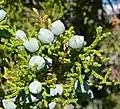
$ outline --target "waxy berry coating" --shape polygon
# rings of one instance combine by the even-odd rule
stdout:
[[[26,33],[25,32],[21,30],[17,30],[15,34],[16,37],[14,38],[19,39],[19,38],[23,40],[26,38]]]
[[[45,65],[45,61],[43,57],[38,56],[35,56],[31,57],[31,58],[29,62],[29,65],[32,69],[33,65],[34,67],[36,63],[38,65],[37,70],[38,70],[42,69]]]
[[[51,30],[55,35],[59,35],[63,33],[64,33],[65,29],[65,27],[63,23],[59,20],[56,21],[51,24],[52,25]]]
[[[39,49],[38,40],[34,38],[32,38],[28,40],[25,40],[23,44],[26,49],[31,52],[35,52]]]
[[[37,94],[41,92],[42,88],[42,86],[40,82],[36,81],[35,81],[31,83],[30,83],[29,87],[29,91],[34,94]]]
[[[7,109],[16,109],[17,106],[15,104],[11,99],[4,99],[2,100],[3,106],[4,108]]]
[[[44,44],[48,44],[52,42],[54,39],[54,35],[51,31],[47,29],[41,28],[38,34],[38,37],[40,41]]]
[[[0,21],[4,20],[6,16],[6,12],[4,10],[0,10]]]
[[[84,37],[82,36],[76,35],[72,37],[71,37],[68,43],[69,47],[73,49],[81,49],[83,47],[84,41]]]

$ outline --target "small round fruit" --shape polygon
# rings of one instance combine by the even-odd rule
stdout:
[[[29,67],[31,67],[31,68],[37,64],[38,65],[37,70],[38,70],[42,69],[45,65],[45,61],[43,57],[38,56],[35,56],[31,57],[31,58],[29,62]]]
[[[88,56],[84,59],[89,62],[90,62],[90,56]]]
[[[63,91],[63,87],[59,84],[56,84],[56,90],[58,95],[62,95]]]
[[[6,16],[6,12],[4,10],[0,10],[0,21],[4,20]]]
[[[39,49],[38,40],[34,38],[32,38],[28,40],[25,40],[23,44],[26,49],[31,52],[35,52]]]
[[[40,41],[44,44],[48,44],[52,42],[54,39],[54,35],[51,31],[47,29],[41,28],[38,34],[38,37]]]
[[[49,109],[54,109],[56,104],[56,102],[52,102],[50,103],[49,103],[48,107],[49,105]]]
[[[40,82],[36,81],[35,81],[31,83],[30,83],[29,87],[29,91],[34,94],[37,94],[41,92],[42,88],[42,86]]]
[[[84,43],[84,37],[82,36],[76,35],[72,37],[71,37],[68,43],[69,47],[73,49],[77,49],[78,50],[82,48]]]
[[[54,89],[55,88],[50,88],[50,94],[53,96],[58,95],[56,94],[61,95],[62,95],[63,91],[63,87],[59,84],[56,84],[56,88]]]
[[[57,93],[56,89],[52,88],[50,88],[50,92],[51,96],[56,96],[57,94]]]
[[[17,30],[15,34],[15,38],[17,39],[21,38],[20,39],[24,40],[26,37],[26,33],[25,32],[21,30]]]
[[[16,107],[17,107],[11,99],[4,99],[2,100],[3,106],[4,108],[7,109],[16,109]]]
[[[64,33],[65,29],[65,27],[63,23],[59,20],[56,21],[51,24],[52,25],[51,30],[55,35],[59,35],[63,33]]]

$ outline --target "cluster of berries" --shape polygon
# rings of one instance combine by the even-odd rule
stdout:
[[[43,44],[47,44],[48,45],[53,42],[54,43],[55,43],[56,39],[55,37],[64,33],[65,31],[65,27],[63,23],[59,20],[57,20],[51,24],[51,28],[49,29],[47,29],[41,28],[39,32],[38,33],[38,37],[39,41]],[[29,93],[25,100],[25,103],[32,103],[37,102],[42,99],[42,95],[41,90],[42,92],[42,87],[41,83],[37,81],[33,81],[29,86]],[[23,41],[23,45],[27,51],[31,52],[35,52],[39,50],[39,43],[37,39],[35,38],[26,39],[27,37],[26,33],[25,32],[21,30],[17,30],[15,36],[16,39],[22,39]],[[29,67],[31,68],[37,64],[37,70],[39,70],[45,67],[45,66],[49,69],[52,65],[52,60],[51,58],[47,58],[36,55],[35,55],[31,57],[29,61]],[[72,49],[76,50],[76,51],[80,50],[83,46],[84,42],[84,38],[83,36],[75,35],[71,37],[68,42],[68,46]],[[93,94],[91,90],[89,89],[88,84],[87,82],[82,83],[84,84],[79,84],[79,83],[78,79],[75,83],[75,89],[78,93],[82,95],[84,94],[90,96],[90,98],[93,98]],[[2,100],[4,108],[7,109],[15,109],[17,107],[15,103],[14,103],[18,96],[12,99],[4,99]],[[56,88],[50,88],[50,92],[51,96],[62,95],[63,91],[63,88],[61,84],[56,84]],[[0,21],[4,20],[6,16],[6,12],[4,10],[0,10]],[[49,104],[49,109],[53,109],[57,103],[54,101]]]

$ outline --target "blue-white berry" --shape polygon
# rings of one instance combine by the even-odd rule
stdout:
[[[76,35],[72,37],[71,37],[68,43],[69,47],[73,49],[77,49],[78,50],[82,48],[84,43],[84,37],[82,36]]]
[[[63,23],[59,20],[56,21],[51,24],[52,25],[51,30],[55,35],[59,35],[63,33],[64,33],[65,29],[65,27]]]
[[[90,60],[90,56],[88,56],[84,59],[89,62]]]
[[[36,65],[38,65],[37,70],[38,70],[42,69],[45,65],[45,61],[43,57],[39,56],[35,56],[31,57],[31,58],[29,62],[29,67],[31,67],[31,68]]]
[[[52,96],[61,95],[62,95],[63,91],[63,87],[59,84],[56,84],[56,88],[50,88],[50,93]]]
[[[44,44],[48,44],[52,42],[54,39],[54,35],[51,31],[47,29],[41,28],[38,34],[38,37],[40,41]]]
[[[40,82],[36,81],[35,81],[31,83],[30,83],[29,87],[29,91],[34,94],[37,94],[41,92],[42,88],[42,86]]]
[[[4,99],[2,100],[3,106],[4,108],[7,109],[16,109],[17,106],[16,105],[11,99]]]
[[[28,40],[25,40],[23,44],[26,49],[31,52],[35,52],[39,49],[38,40],[34,38],[32,38]]]
[[[0,10],[0,21],[4,20],[6,16],[6,12],[4,10]]]
[[[57,94],[57,93],[56,89],[52,88],[50,88],[50,95],[52,96],[56,96]]]
[[[58,95],[62,95],[63,91],[63,87],[59,84],[56,84],[56,90]]]
[[[26,98],[26,102],[27,104],[30,103],[34,103],[40,101],[42,99],[42,95],[40,94],[35,95],[29,94],[28,95]]]
[[[24,40],[26,37],[26,33],[25,32],[21,30],[17,30],[15,34],[15,38],[17,39],[21,38],[20,39]]]
[[[50,103],[49,103],[48,107],[49,105],[49,109],[54,109],[56,104],[56,102],[52,102]]]

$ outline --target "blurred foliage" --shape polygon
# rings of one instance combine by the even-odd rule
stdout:
[[[70,4],[71,7],[69,11],[66,15],[64,15],[66,19],[67,19],[69,23],[73,25],[75,28],[76,33],[85,36],[85,40],[86,40],[88,44],[92,43],[92,42],[96,36],[95,32],[95,28],[100,25],[103,27],[106,27],[107,26],[107,22],[106,22],[104,14],[105,14],[102,4],[102,0],[96,0],[98,1],[94,0],[95,1],[91,0],[69,0],[71,1]]]
[[[111,28],[112,36],[113,37],[109,37],[101,43],[101,48],[104,52],[104,55],[108,57],[110,57],[110,59],[104,66],[102,70],[104,69],[105,70],[109,67],[113,68],[112,69],[110,77],[111,80],[115,80],[119,82],[120,80],[120,42],[119,44],[120,40],[120,21],[119,17],[115,15],[116,16],[111,17],[111,19],[109,19],[113,27]],[[120,98],[120,94],[119,92],[120,88],[119,86],[115,87],[114,86],[110,87],[106,89],[104,89],[104,94],[106,91],[106,96],[101,99],[104,99],[99,101],[103,104],[102,105],[101,109],[103,108],[108,109],[119,109],[120,104],[119,100]],[[108,29],[105,30],[108,31]],[[106,105],[108,104],[109,106]],[[102,96],[101,94],[100,96]],[[112,105],[109,105],[110,104]]]
[[[21,29],[27,31],[34,31],[36,28],[36,19],[35,15],[36,16],[34,12],[33,13],[33,8],[34,8],[38,9],[39,15],[40,13],[39,19],[45,15],[46,14],[53,20],[55,20],[60,18],[64,15],[63,14],[67,12],[62,5],[62,4],[61,0],[47,0],[43,2],[38,0],[35,1],[31,0],[2,0],[5,1],[1,3],[0,8],[1,8],[5,9],[7,13],[9,13],[7,17],[7,24],[11,26],[11,27],[15,26],[17,29]]]

